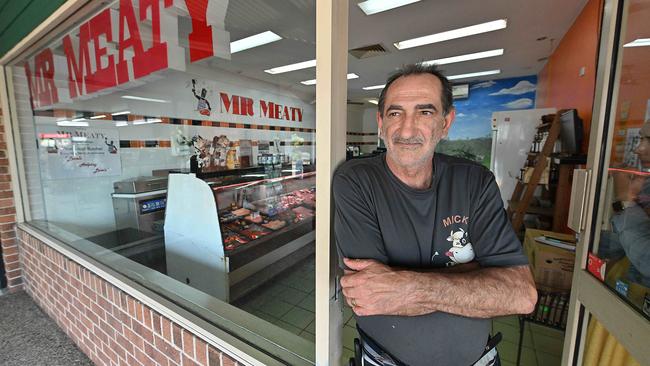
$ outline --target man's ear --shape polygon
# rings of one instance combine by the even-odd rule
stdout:
[[[379,137],[382,138],[384,137],[381,135],[383,130],[382,128],[383,124],[383,119],[380,113],[378,111],[376,114],[376,118],[378,126],[379,132]]]
[[[446,138],[451,127],[455,119],[456,114],[456,110],[453,106],[444,118],[443,134],[443,138]]]

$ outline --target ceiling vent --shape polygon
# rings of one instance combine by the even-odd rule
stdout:
[[[461,99],[465,99],[469,97],[469,84],[457,84],[452,86],[452,90],[453,98],[454,100]]]
[[[349,51],[350,54],[358,59],[363,59],[371,57],[379,56],[380,55],[387,54],[388,52],[383,45],[379,44],[370,45],[353,49]]]

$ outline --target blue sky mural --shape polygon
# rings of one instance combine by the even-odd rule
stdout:
[[[532,109],[535,105],[535,95],[537,84],[537,75],[530,76],[470,83],[469,98],[455,101],[457,112],[456,119],[449,132],[449,140],[470,139],[491,136],[491,118],[493,112],[507,110]]]

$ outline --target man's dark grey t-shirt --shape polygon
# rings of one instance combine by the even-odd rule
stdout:
[[[374,259],[388,265],[418,269],[443,267],[476,261],[483,267],[512,266],[529,264],[507,218],[493,174],[481,165],[466,160],[435,153],[433,161],[434,173],[431,188],[418,191],[401,182],[388,168],[384,155],[348,161],[336,171],[333,181],[333,191],[335,203],[335,233],[338,249],[345,258]],[[429,365],[470,365],[480,357],[490,332],[490,320],[464,317],[442,312],[412,317],[400,316],[356,316],[357,324],[375,341],[391,354],[410,366]]]

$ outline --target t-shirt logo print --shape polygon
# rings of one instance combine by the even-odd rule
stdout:
[[[452,247],[447,251],[445,255],[449,257],[453,262],[454,264],[463,263],[467,263],[473,260],[475,257],[472,244],[467,241],[468,233],[461,228],[455,232],[451,229],[451,234],[446,240],[452,242]]]

